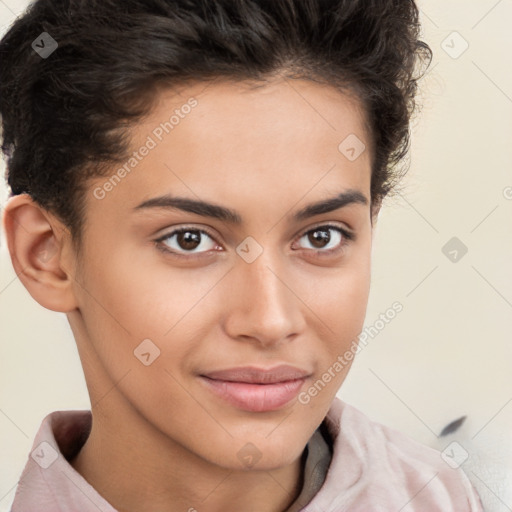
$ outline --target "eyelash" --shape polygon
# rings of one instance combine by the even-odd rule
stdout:
[[[211,238],[214,242],[218,244],[214,235],[207,230],[189,226],[191,227],[182,227],[169,232],[154,240],[157,249],[167,254],[170,254],[178,258],[191,259],[201,258],[210,251],[206,251],[198,253],[184,254],[168,249],[163,242],[163,241],[185,232],[194,232],[204,234]],[[340,243],[337,248],[328,250],[322,250],[306,249],[304,250],[313,251],[317,255],[331,255],[341,250],[351,242],[355,240],[355,235],[339,226],[331,224],[322,224],[309,229],[301,234],[298,238],[298,240],[315,231],[326,230],[334,230],[338,232],[342,235],[343,239]]]

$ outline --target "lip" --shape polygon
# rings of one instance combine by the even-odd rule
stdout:
[[[215,371],[200,375],[200,380],[217,396],[240,409],[253,412],[261,412],[278,410],[288,404],[296,397],[304,383],[311,374],[304,370],[288,365],[280,365],[270,369],[262,369],[252,366],[241,367]]]

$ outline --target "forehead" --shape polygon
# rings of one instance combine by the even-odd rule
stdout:
[[[306,196],[311,200],[331,195],[344,189],[361,190],[369,196],[371,166],[370,145],[364,113],[358,100],[331,87],[304,80],[279,79],[259,86],[245,82],[220,81],[190,84],[171,89],[162,89],[151,113],[131,128],[131,148],[135,155],[123,165],[113,166],[110,176],[94,180],[93,189],[112,182],[100,208],[106,208],[110,204],[127,212],[143,201],[164,193],[205,199],[241,210],[252,201],[258,207],[263,205],[262,201],[277,202],[278,208],[268,216],[275,216],[280,205],[286,210]]]
[[[319,138],[323,139],[326,145],[339,151],[339,145],[348,135],[356,135],[370,150],[371,136],[366,117],[366,113],[359,99],[350,91],[339,91],[332,86],[301,79],[274,78],[269,82],[236,82],[225,79],[218,79],[209,83],[193,83],[166,90],[161,90],[155,107],[150,115],[135,127],[133,134],[140,139],[151,129],[160,143],[171,132],[178,137],[187,130],[182,125],[192,125],[195,135],[187,141],[192,145],[195,140],[229,143],[230,147],[246,154],[261,141],[270,149],[282,149],[284,145],[302,139],[309,140],[309,144],[300,149],[316,149]],[[172,125],[168,131],[163,126],[170,121]],[[192,109],[188,106],[192,101],[195,105]],[[246,144],[248,139],[253,140],[253,144]]]

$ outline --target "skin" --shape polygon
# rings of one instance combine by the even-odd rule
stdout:
[[[349,369],[348,365],[305,405],[297,400],[272,412],[245,412],[212,394],[198,379],[200,373],[246,365],[269,368],[286,362],[312,373],[300,390],[308,390],[349,347],[363,327],[370,285],[372,235],[378,209],[370,209],[370,143],[359,103],[333,88],[308,81],[275,79],[258,88],[231,82],[200,83],[162,92],[154,110],[132,130],[132,149],[140,148],[154,129],[192,96],[199,104],[101,200],[92,191],[105,183],[105,177],[91,180],[86,200],[86,224],[83,254],[74,254],[67,227],[24,194],[9,199],[5,209],[5,231],[14,268],[30,294],[45,308],[66,313],[75,337],[92,404],[93,424],[90,436],[71,465],[119,511],[255,511],[276,512],[285,510],[301,492],[302,478],[301,456],[310,437],[324,418]],[[178,210],[162,209],[132,210],[141,202],[166,193],[213,202],[237,211],[244,221],[239,225]],[[182,226],[210,230],[214,238],[204,235],[193,259],[180,258],[158,250],[155,239]],[[356,203],[297,222],[290,217],[304,206],[348,190],[358,191],[368,199],[367,204]],[[336,230],[330,230],[331,242],[316,246],[310,230],[329,223],[354,232],[355,240],[343,242]],[[352,132],[364,142],[367,149],[354,161],[348,160],[337,147]],[[161,354],[147,367],[133,353],[144,339],[151,339]],[[235,250],[250,235],[263,249],[263,253],[249,264]],[[243,464],[238,454],[248,442],[254,445],[261,459],[251,468]],[[158,244],[187,255],[174,236]],[[336,248],[330,255],[315,252]]]

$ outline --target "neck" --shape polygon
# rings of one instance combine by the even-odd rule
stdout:
[[[233,511],[283,512],[292,504],[300,493],[303,483],[303,462],[300,457],[290,465],[269,471],[254,470],[236,471],[213,464],[170,439],[151,425],[134,410],[126,407],[120,394],[114,389],[103,402],[101,411],[93,411],[93,421],[89,437],[80,451],[70,463],[92,486],[105,499],[119,512],[132,512],[143,510],[147,512],[168,511],[229,512]],[[123,421],[115,420],[123,417]]]

